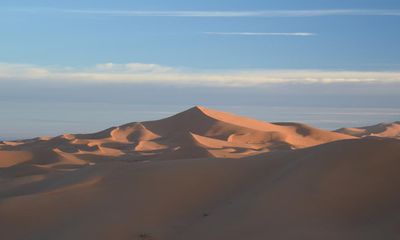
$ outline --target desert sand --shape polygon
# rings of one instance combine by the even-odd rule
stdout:
[[[195,107],[170,117],[155,121],[131,123],[92,134],[66,134],[51,138],[40,138],[0,143],[0,228],[1,238],[13,240],[74,239],[121,239],[212,240],[261,239],[400,239],[400,193],[398,189],[400,182],[400,140],[396,139],[396,127],[369,127],[361,134],[356,130],[327,131],[298,123],[268,123],[201,107]]]

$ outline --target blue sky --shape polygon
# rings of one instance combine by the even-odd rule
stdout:
[[[363,0],[330,1],[326,0],[300,1],[291,0],[267,1],[160,1],[70,1],[6,1],[0,3],[0,24],[2,35],[0,42],[1,62],[84,67],[102,63],[126,63],[135,62],[201,69],[241,69],[245,68],[280,69],[388,70],[398,70],[400,66],[399,55],[400,51],[398,26],[400,22],[400,5],[399,1]],[[337,10],[357,10],[362,12],[342,15],[329,14],[312,17],[259,17],[191,17],[127,16],[117,12],[124,11],[162,11],[166,12],[187,11],[219,11],[223,12],[268,11],[280,10],[298,11]],[[254,33],[314,33],[310,36],[266,35],[229,35],[205,34],[206,32],[233,33],[249,32]],[[371,11],[390,11],[398,14],[387,16],[380,14],[369,16]],[[99,14],[95,11],[102,11],[109,14]],[[84,11],[78,13],[72,11]]]

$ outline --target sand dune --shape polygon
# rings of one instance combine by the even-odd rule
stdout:
[[[137,160],[198,158],[202,157],[237,158],[267,152],[286,149],[294,149],[308,147],[332,141],[351,138],[352,136],[322,130],[301,124],[289,123],[273,124],[200,107],[195,107],[171,117],[155,121],[129,123],[118,127],[114,127],[92,134],[66,134],[52,138],[40,138],[11,142],[5,142],[0,147],[0,153],[5,159],[0,166],[9,166],[19,164],[29,164],[41,167],[47,167],[80,166],[98,161],[123,160],[133,161]],[[9,154],[30,154],[30,157],[13,157]]]
[[[400,194],[397,188],[400,183],[400,140],[393,138],[366,138],[318,129],[299,123],[268,123],[200,107],[196,107],[162,120],[127,124],[91,134],[66,134],[52,138],[39,138],[0,143],[0,238],[15,240],[69,239],[100,240],[163,239],[167,240],[260,239],[304,240],[335,239],[399,239]]]
[[[383,137],[396,138],[400,139],[400,123],[398,120],[397,122],[389,123],[382,123],[375,125],[363,127],[355,128],[343,128],[336,130],[336,132],[358,137],[365,137],[370,136]]]

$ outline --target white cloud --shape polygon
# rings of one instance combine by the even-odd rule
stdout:
[[[123,64],[109,63],[107,63],[103,64],[97,64],[95,68],[101,71],[117,71],[122,72],[120,71],[127,72],[131,72],[136,73],[141,72],[145,73],[146,72],[160,72],[160,73],[164,72],[168,72],[173,70],[172,68],[159,65],[155,64],[132,63]]]
[[[344,71],[300,70],[221,70],[217,71],[193,70],[174,68],[154,64],[132,63],[124,64],[106,63],[87,68],[49,67],[21,64],[0,63],[0,80],[36,80],[59,81],[63,82],[70,81],[107,82],[144,83],[154,83],[178,85],[224,86],[234,86],[239,87],[248,86],[259,86],[271,84],[293,83],[314,84],[349,83],[400,83],[400,72]]]
[[[391,10],[387,9],[337,9],[303,10],[272,10],[250,11],[150,11],[128,10],[106,10],[84,9],[71,9],[49,8],[26,8],[24,9],[8,9],[8,11],[31,13],[58,13],[80,15],[99,15],[111,17],[311,17],[334,16],[400,16],[400,9],[395,9]]]
[[[241,36],[312,36],[316,35],[315,33],[303,32],[204,32],[204,34],[209,35],[214,35]]]

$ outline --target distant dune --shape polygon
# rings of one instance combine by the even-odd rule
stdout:
[[[398,189],[400,182],[400,140],[396,139],[396,123],[383,127],[366,127],[362,135],[343,129],[333,132],[322,130],[298,123],[268,123],[200,107],[195,107],[163,120],[131,123],[92,134],[66,134],[52,138],[40,138],[0,143],[0,238],[15,240],[70,239],[118,239],[215,240],[228,239],[232,240],[297,239],[400,239],[400,193]]]
[[[375,125],[363,127],[355,128],[343,128],[336,130],[336,132],[345,134],[358,137],[365,137],[370,136],[385,137],[396,138],[400,139],[400,121],[396,121],[398,122],[388,123],[382,123]]]

